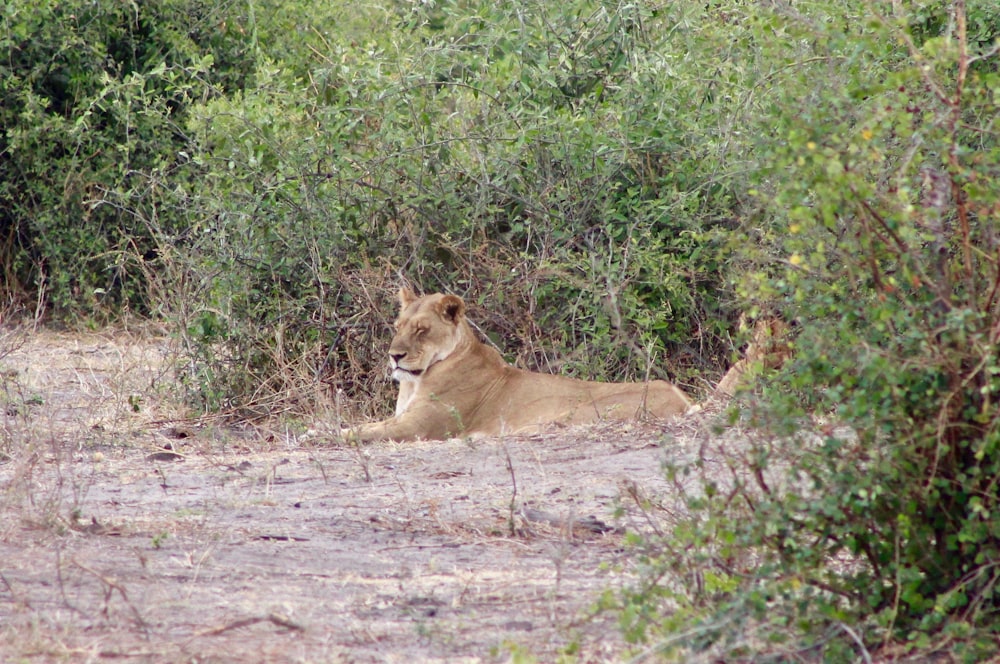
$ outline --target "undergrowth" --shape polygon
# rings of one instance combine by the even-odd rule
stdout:
[[[1000,435],[998,343],[1000,339],[1000,143],[996,140],[997,34],[1000,16],[984,5],[958,4],[925,14],[894,13],[889,5],[857,5],[856,19],[837,25],[820,9],[813,15],[774,14],[768,28],[788,35],[780,48],[794,64],[783,74],[786,89],[773,94],[821,98],[814,82],[823,80],[822,103],[789,115],[792,106],[779,107],[771,122],[782,131],[783,145],[773,146],[756,194],[770,206],[773,240],[783,259],[745,286],[794,323],[793,357],[756,397],[732,409],[732,423],[747,427],[744,441],[726,447],[713,440],[697,463],[672,468],[692,512],[662,540],[648,542],[649,584],[624,597],[622,618],[629,634],[661,655],[817,661],[868,661],[943,652],[953,661],[979,661],[997,650]],[[699,582],[680,588],[655,582],[668,571]]]

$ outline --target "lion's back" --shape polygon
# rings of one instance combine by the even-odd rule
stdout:
[[[561,376],[542,374],[509,368],[502,387],[482,396],[477,419],[486,433],[499,433],[503,431],[523,431],[551,424],[584,424],[602,420],[629,420],[647,416],[663,419],[682,414],[687,411],[691,404],[687,397],[677,387],[666,381],[652,381],[645,383],[608,383],[584,381]]]

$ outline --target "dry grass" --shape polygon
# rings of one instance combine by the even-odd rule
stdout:
[[[33,333],[0,359],[5,403],[0,466],[0,596],[0,659],[79,661],[125,656],[131,661],[506,661],[513,652],[530,652],[547,662],[569,647],[584,661],[618,661],[627,649],[612,616],[591,612],[602,592],[635,580],[635,566],[623,550],[623,529],[649,531],[663,518],[669,486],[659,470],[665,456],[694,455],[688,422],[667,429],[647,424],[566,429],[534,437],[344,447],[300,444],[293,429],[221,427],[215,420],[183,422],[172,379],[170,343],[154,335],[118,333],[73,334]]]

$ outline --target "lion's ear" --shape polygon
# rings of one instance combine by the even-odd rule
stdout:
[[[417,299],[418,299],[414,292],[409,287],[404,287],[399,290],[398,295],[399,302],[403,310]]]
[[[443,296],[438,305],[438,310],[441,316],[446,320],[456,325],[465,313],[465,305],[463,300],[457,296],[449,294]]]

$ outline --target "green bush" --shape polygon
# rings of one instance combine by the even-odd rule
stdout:
[[[155,258],[155,239],[144,221],[149,215],[150,173],[161,172],[178,181],[190,176],[182,163],[187,141],[179,127],[190,100],[244,87],[254,68],[239,30],[225,28],[225,17],[210,4],[199,0],[161,0],[139,6],[112,2],[40,2],[3,4],[0,38],[0,239],[3,299],[49,303],[48,311],[64,321],[75,316],[118,315],[124,310],[149,311],[145,277],[135,260]],[[158,226],[176,231],[176,220],[164,213]]]
[[[564,4],[462,2],[337,4],[270,2],[218,6],[198,0],[162,0],[136,9],[111,4],[41,3],[33,12],[7,6],[2,118],[7,142],[0,153],[6,216],[3,256],[6,298],[43,303],[57,319],[138,312],[176,320],[190,358],[185,381],[198,405],[209,409],[253,407],[256,413],[283,410],[285,400],[307,408],[331,388],[347,389],[351,403],[370,402],[381,390],[370,369],[383,363],[374,353],[392,315],[392,283],[404,276],[428,290],[451,289],[469,297],[485,332],[523,366],[606,379],[670,377],[699,392],[729,361],[728,322],[735,314],[724,275],[731,252],[726,236],[735,227],[746,187],[723,166],[741,148],[732,131],[721,141],[716,127],[700,119],[731,103],[686,52],[694,45],[721,47],[720,34],[702,35],[691,26],[691,10],[577,0]],[[358,343],[373,345],[371,354],[347,350]]]
[[[293,53],[281,67],[262,61],[255,89],[211,100],[192,110],[185,132],[193,139],[192,159],[205,176],[178,198],[189,230],[173,258],[175,306],[196,361],[189,365],[192,397],[207,408],[248,407],[258,413],[311,408],[338,389],[368,414],[385,411],[390,391],[379,372],[400,275],[429,291],[447,289],[466,296],[483,331],[523,366],[605,379],[668,377],[701,391],[700,374],[716,375],[729,358],[722,266],[739,196],[733,183],[717,175],[727,148],[693,136],[698,108],[711,108],[710,83],[689,74],[698,63],[676,65],[686,75],[661,76],[678,44],[662,36],[678,16],[647,9],[580,1],[561,5],[427,2],[406,11],[372,6],[354,20],[372,32]],[[257,13],[261,45],[269,33]]]
[[[858,650],[891,644],[920,649],[936,639],[952,643],[958,657],[977,662],[997,625],[1000,542],[1000,413],[996,406],[1000,390],[1000,234],[1000,143],[996,135],[1000,18],[989,2],[952,7],[930,6],[909,16],[880,16],[889,6],[858,4],[850,15],[824,7],[790,17],[779,12],[767,19],[767,31],[784,39],[760,48],[787,57],[768,123],[775,128],[772,141],[761,141],[757,149],[764,158],[757,193],[774,219],[745,263],[766,266],[746,288],[755,298],[776,301],[786,319],[796,323],[793,358],[749,412],[750,440],[720,452],[726,471],[677,467],[674,477],[704,477],[688,494],[695,521],[680,523],[668,548],[650,557],[651,569],[699,570],[700,586],[680,590],[653,585],[627,598],[624,617],[634,638],[650,637],[647,627],[664,631],[663,644],[732,654],[767,651],[782,656],[819,656],[826,661],[856,661]],[[681,602],[682,612],[664,620],[657,609],[665,597]],[[686,630],[697,638],[670,636]]]

